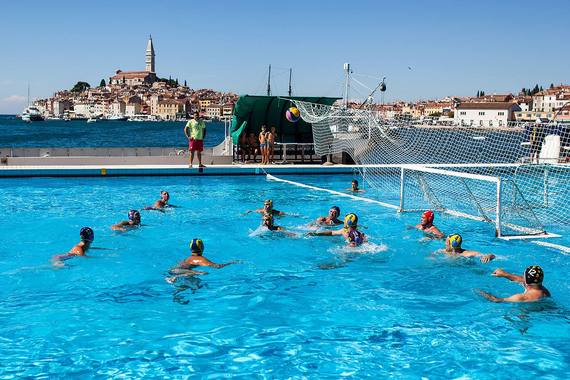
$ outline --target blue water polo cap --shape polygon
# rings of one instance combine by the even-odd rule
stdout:
[[[80,238],[82,241],[86,241],[91,242],[94,240],[94,234],[93,230],[89,227],[82,227],[80,231]]]
[[[129,220],[134,221],[136,219],[140,220],[140,212],[136,210],[130,210],[128,214],[128,216]]]

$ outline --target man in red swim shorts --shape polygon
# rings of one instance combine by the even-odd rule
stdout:
[[[184,132],[189,141],[190,159],[189,167],[193,166],[194,153],[197,152],[198,159],[200,168],[204,168],[202,161],[203,141],[206,135],[206,129],[204,121],[200,117],[199,112],[194,112],[192,119],[188,121],[184,129]]]

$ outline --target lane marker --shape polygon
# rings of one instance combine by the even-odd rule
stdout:
[[[561,245],[548,242],[540,241],[533,241],[530,243],[536,244],[541,246],[555,249],[560,251],[565,255],[570,255],[570,247],[568,247]]]
[[[332,190],[317,187],[297,182],[287,180],[276,177],[270,174],[267,174],[267,180],[273,180],[278,182],[282,182],[297,186],[314,190],[328,192],[328,193],[357,200],[380,205],[389,208],[397,210],[400,208],[397,206],[382,202],[368,198],[360,197],[340,192]]]

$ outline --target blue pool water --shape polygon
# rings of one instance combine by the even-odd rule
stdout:
[[[3,179],[0,200],[4,213],[0,230],[0,377],[194,377],[291,378],[391,377],[403,378],[567,378],[570,371],[570,287],[567,279],[569,256],[525,242],[493,239],[492,228],[484,224],[437,215],[436,222],[444,232],[461,231],[467,248],[496,253],[498,259],[490,264],[448,259],[432,253],[443,245],[438,241],[423,241],[421,233],[406,227],[417,223],[418,214],[402,214],[374,205],[266,180],[260,177],[45,178]],[[517,285],[489,275],[497,266],[516,273],[535,263],[545,269],[545,284],[554,296],[546,303],[521,305],[490,303],[474,292],[479,288],[503,297],[521,290]],[[354,255],[338,237],[304,237],[308,223],[334,205],[340,206],[342,213],[357,212],[372,243]],[[165,281],[166,271],[189,254],[188,242],[198,236],[205,242],[205,256],[216,262],[242,261],[194,279],[170,284]],[[163,213],[142,211],[143,228],[123,234],[110,231],[109,225],[126,218],[128,210],[153,203],[161,189],[167,189],[176,208]],[[260,206],[264,198],[272,198],[277,209],[294,214],[279,218],[277,223],[296,233],[297,237],[256,233],[260,215],[241,213]],[[78,240],[78,230],[87,224],[96,230],[94,246],[107,249],[89,251],[89,258],[74,258],[62,269],[54,269],[49,262],[51,255],[68,251]],[[288,176],[294,180],[339,190],[348,187],[351,176]]]
[[[49,120],[41,122],[26,123],[14,116],[0,115],[0,147],[139,147],[183,147],[187,145],[187,140],[183,132],[185,122],[140,122],[118,121],[100,121],[93,123],[88,123],[84,120],[76,121]],[[207,132],[204,144],[209,147],[217,145],[224,140],[224,124],[219,122],[207,123]]]

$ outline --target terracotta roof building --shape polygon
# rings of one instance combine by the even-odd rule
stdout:
[[[481,127],[503,127],[507,126],[508,121],[514,120],[514,112],[521,110],[517,103],[511,102],[471,102],[467,103],[462,103],[457,106],[454,116],[454,121],[458,124],[466,126]]]

